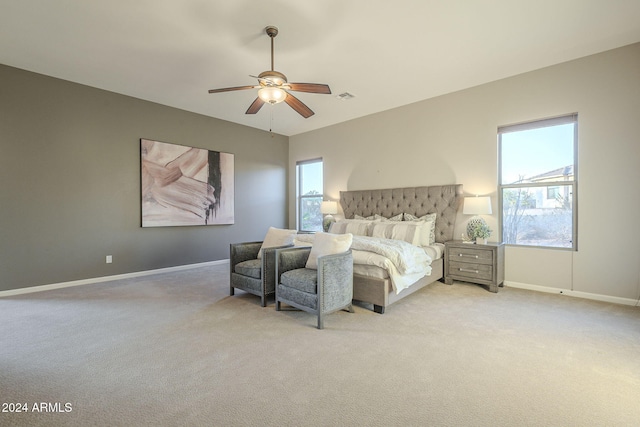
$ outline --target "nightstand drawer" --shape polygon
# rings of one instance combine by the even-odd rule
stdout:
[[[476,249],[470,248],[451,248],[448,253],[448,258],[452,263],[457,262],[467,262],[483,264],[493,264],[493,251],[491,250]]]
[[[448,273],[452,276],[461,277],[472,279],[478,279],[490,281],[493,279],[493,266],[490,264],[478,264],[466,262],[461,262],[451,261],[449,265],[449,269]]]

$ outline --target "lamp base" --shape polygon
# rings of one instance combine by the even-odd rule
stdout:
[[[474,216],[468,221],[466,232],[467,230],[467,237],[472,240],[476,239],[475,238],[474,233],[474,229],[475,229],[477,225],[486,225],[486,221],[482,218],[479,216]]]
[[[331,223],[335,222],[334,217],[330,214],[328,214],[324,217],[323,222],[323,230],[326,232],[328,232],[331,225]]]

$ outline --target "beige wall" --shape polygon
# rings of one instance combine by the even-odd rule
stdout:
[[[467,194],[490,195],[497,213],[497,126],[506,125],[577,112],[579,116],[579,213],[579,252],[508,247],[506,253],[506,280],[511,283],[559,289],[631,301],[640,298],[640,230],[637,219],[640,207],[640,80],[640,43],[502,80],[292,137],[289,148],[289,171],[295,171],[295,161],[319,157],[324,159],[325,198],[338,200],[340,190],[348,190],[462,183]],[[289,173],[289,210],[290,226],[295,227],[295,173]],[[455,235],[459,236],[464,228],[467,218],[459,216]],[[488,221],[492,228],[497,229],[497,214]],[[357,98],[348,102],[367,102],[366,98]]]

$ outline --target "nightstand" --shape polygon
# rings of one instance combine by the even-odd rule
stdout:
[[[470,244],[459,241],[449,241],[445,243],[445,268],[444,275],[446,284],[450,285],[456,280],[485,285],[488,285],[491,292],[498,293],[498,287],[502,285],[504,281],[504,243]]]

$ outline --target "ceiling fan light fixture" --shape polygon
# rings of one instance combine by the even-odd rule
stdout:
[[[272,87],[269,86],[261,88],[258,92],[258,97],[267,103],[272,104],[276,104],[284,101],[287,95],[283,89],[276,87]]]

